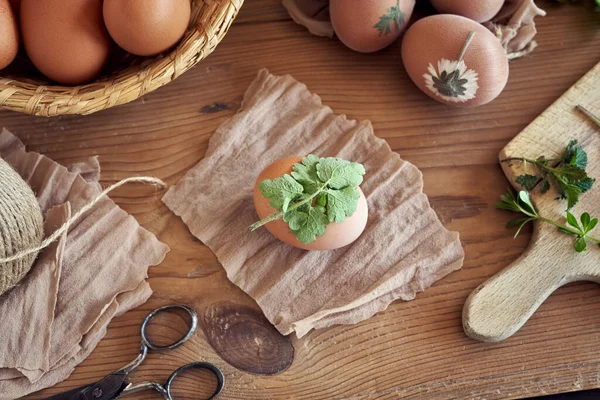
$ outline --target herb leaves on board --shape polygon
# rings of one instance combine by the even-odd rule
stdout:
[[[385,35],[386,36],[392,32],[392,22],[395,26],[396,30],[400,30],[400,26],[405,22],[405,18],[404,13],[400,10],[399,0],[398,0],[396,6],[391,7],[387,9],[385,14],[381,16],[379,22],[373,26],[379,30],[379,36]]]
[[[279,211],[248,227],[252,232],[265,224],[281,218],[287,223],[290,229],[302,243],[306,244],[315,241],[317,237],[323,235],[328,224],[332,222],[342,222],[356,211],[359,197],[358,186],[362,183],[365,170],[361,164],[337,158],[320,158],[314,154],[303,158],[301,163],[294,164],[292,173],[273,179],[264,179],[259,185],[262,195],[270,200],[269,204]]]
[[[578,144],[576,140],[571,140],[561,156],[559,158],[549,159],[543,156],[536,159],[529,159],[521,157],[510,157],[501,161],[502,162],[520,161],[521,162],[531,164],[536,167],[536,174],[523,174],[517,177],[516,182],[528,191],[533,190],[541,181],[540,190],[541,193],[546,193],[553,185],[562,198],[567,200],[567,210],[570,210],[579,201],[579,195],[591,189],[595,181],[595,179],[588,176],[586,171],[588,160],[587,154]],[[553,167],[551,163],[558,163]]]
[[[501,201],[495,204],[495,208],[518,212],[525,216],[512,220],[507,223],[507,227],[519,226],[514,236],[516,238],[524,226],[530,222],[539,221],[553,225],[561,232],[575,237],[574,247],[577,252],[584,252],[587,248],[587,241],[594,242],[600,246],[600,239],[590,235],[590,232],[595,228],[598,223],[598,218],[592,218],[586,211],[581,215],[579,220],[571,213],[567,211],[566,225],[544,217],[539,214],[532,202],[528,191],[519,191],[516,195],[509,189],[507,193],[501,196]]]

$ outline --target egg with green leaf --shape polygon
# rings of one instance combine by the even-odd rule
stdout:
[[[390,45],[399,37],[406,27],[415,6],[415,0],[330,0],[329,7],[331,22],[337,37],[348,47],[356,51],[368,53],[380,50]]]
[[[365,170],[361,164],[337,158],[320,158],[314,154],[303,158],[297,156],[284,158],[273,163],[263,170],[258,177],[254,189],[254,203],[260,221],[249,227],[252,231],[263,227],[280,240],[295,247],[308,250],[333,250],[350,244],[360,236],[366,227],[368,212],[367,200],[359,186],[362,182]]]

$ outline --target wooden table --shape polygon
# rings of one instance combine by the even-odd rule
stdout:
[[[596,284],[573,284],[558,290],[514,337],[497,344],[480,343],[466,337],[461,326],[461,308],[467,296],[478,284],[516,259],[527,246],[529,232],[515,240],[503,224],[513,216],[493,209],[493,203],[508,185],[496,160],[500,149],[600,59],[600,14],[592,14],[589,7],[539,2],[549,15],[539,21],[538,49],[528,57],[512,62],[508,87],[496,101],[478,109],[455,109],[438,104],[415,88],[402,68],[399,43],[377,54],[365,55],[352,52],[335,40],[314,37],[293,23],[276,0],[248,0],[224,41],[208,59],[171,84],[131,104],[83,117],[38,118],[1,111],[0,124],[17,134],[31,150],[42,152],[65,165],[90,155],[100,155],[103,185],[133,175],[155,175],[173,184],[204,156],[211,133],[238,109],[243,92],[261,67],[277,74],[290,74],[305,83],[337,112],[356,119],[371,119],[377,135],[387,140],[394,150],[423,170],[426,194],[447,228],[459,231],[467,254],[463,269],[445,278],[410,302],[395,302],[387,310],[360,324],[315,331],[301,340],[289,338],[296,352],[292,364],[285,372],[271,376],[248,373],[226,364],[209,344],[202,329],[189,344],[169,354],[151,354],[133,378],[164,380],[175,367],[201,358],[216,363],[227,375],[223,399],[360,399],[364,398],[483,399],[515,398],[600,387],[600,293]],[[259,372],[288,361],[272,355],[269,339],[286,344],[265,323],[252,300],[229,282],[212,252],[190,234],[180,219],[168,211],[151,189],[134,185],[112,194],[117,203],[172,248],[164,263],[150,270],[150,282],[155,294],[147,304],[113,321],[104,340],[68,380],[31,398],[38,398],[93,381],[132,360],[138,351],[140,321],[150,309],[172,302],[186,302],[202,313],[215,302],[229,301],[232,309],[243,309],[257,330],[234,333],[221,351],[246,360],[248,370]],[[176,335],[168,321],[159,326],[165,335]],[[145,392],[132,399],[159,398]]]

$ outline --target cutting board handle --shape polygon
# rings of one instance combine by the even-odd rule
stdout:
[[[551,267],[552,261],[556,256],[557,247],[551,248],[542,245],[545,241],[533,239],[532,243],[539,242],[536,246],[532,246],[515,262],[482,284],[471,293],[463,308],[463,325],[465,333],[472,338],[483,341],[494,342],[502,340],[510,336],[520,329],[535,311],[549,296],[557,288],[577,278],[564,269]]]

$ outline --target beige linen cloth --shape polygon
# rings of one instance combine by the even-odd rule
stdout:
[[[205,158],[185,175],[163,198],[166,205],[185,222],[193,234],[211,248],[224,267],[230,280],[255,299],[267,317],[283,335],[295,332],[300,338],[311,330],[338,324],[355,324],[383,310],[395,299],[412,300],[414,295],[463,265],[463,251],[457,233],[447,231],[440,222],[423,192],[422,174],[415,166],[402,160],[383,140],[376,137],[369,121],[357,122],[335,114],[302,84],[287,76],[278,77],[262,70],[246,91],[241,110],[232,118],[219,127],[211,139]],[[258,173],[274,160],[291,155],[306,155],[312,153],[322,156],[335,156],[362,163],[367,171],[362,187],[368,201],[369,217],[366,229],[360,238],[350,246],[333,251],[306,251],[294,248],[276,240],[265,228],[250,233],[246,228],[257,219],[252,200],[252,189]]]
[[[157,240],[153,234],[140,227],[136,220],[105,197],[89,212],[71,226],[67,233],[40,254],[33,268],[24,280],[0,298],[0,400],[13,399],[50,386],[67,378],[78,364],[89,355],[106,332],[106,327],[112,318],[144,303],[152,293],[146,281],[148,266],[160,264],[169,248]],[[45,233],[50,233],[63,224],[73,212],[90,202],[101,190],[99,182],[100,172],[98,160],[93,158],[66,168],[42,155],[27,151],[19,139],[3,129],[0,133],[0,154],[31,186],[45,215]]]
[[[491,21],[482,23],[498,37],[507,52],[509,59],[515,59],[530,53],[538,44],[533,40],[536,32],[534,17],[546,15],[545,11],[536,6],[534,0],[506,0],[505,4],[497,15]],[[313,34],[319,36],[334,37],[335,33],[331,24],[329,14],[329,0],[282,0],[283,5],[296,23],[306,28]]]

